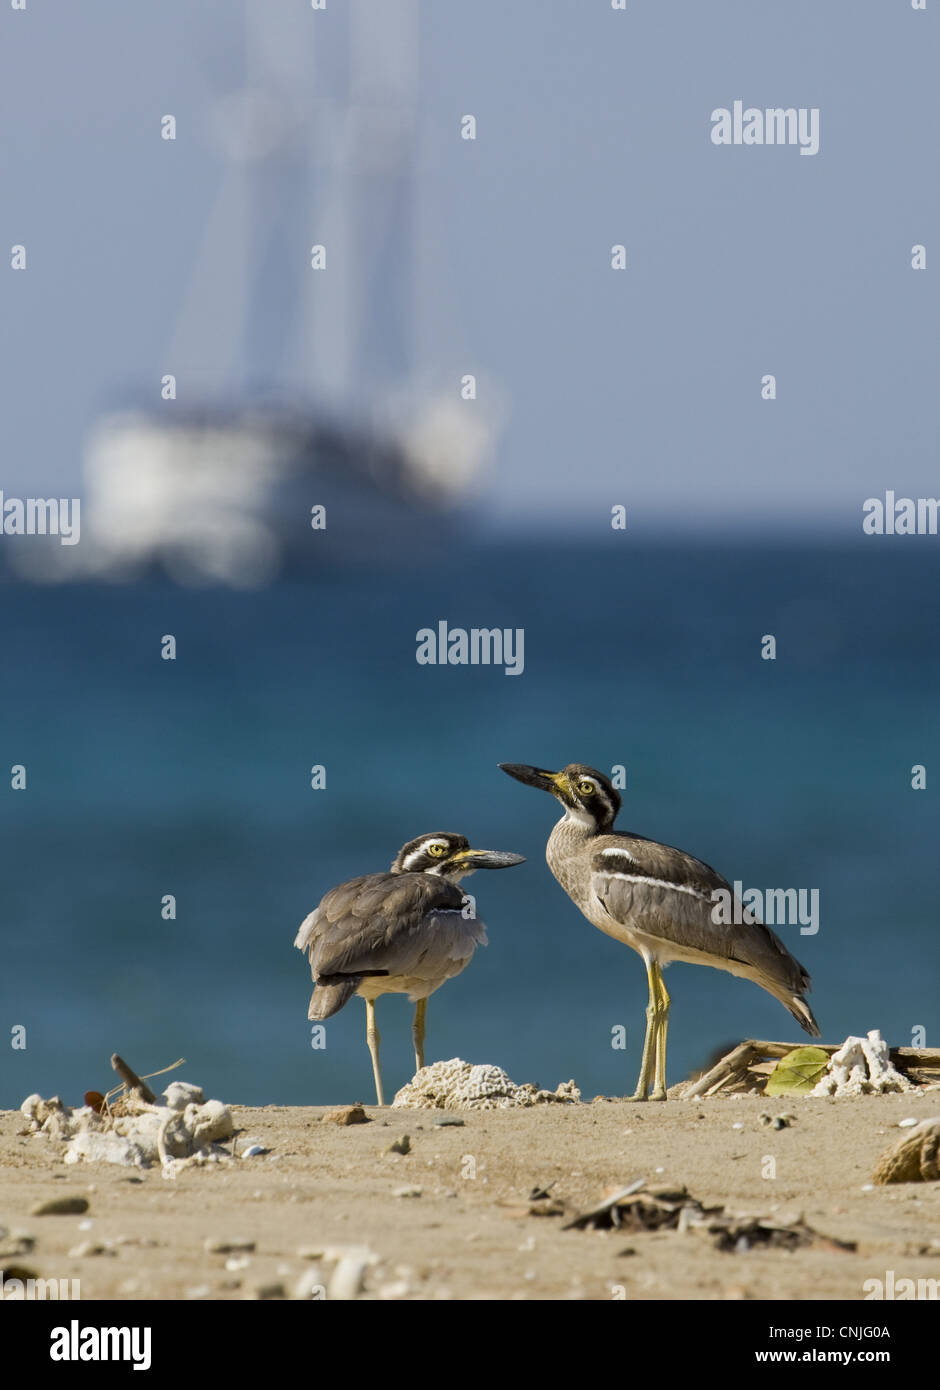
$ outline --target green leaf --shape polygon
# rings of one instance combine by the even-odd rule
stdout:
[[[794,1049],[781,1058],[767,1080],[765,1094],[773,1096],[791,1094],[808,1094],[827,1071],[830,1055],[819,1047],[806,1046]]]

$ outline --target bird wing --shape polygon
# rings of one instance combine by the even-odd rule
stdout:
[[[485,926],[479,919],[463,917],[463,896],[456,884],[422,873],[381,873],[354,879],[331,890],[300,927],[294,944],[309,954],[313,979],[379,973],[425,978],[455,974],[468,962],[478,944],[486,944]]]
[[[734,893],[727,880],[708,865],[681,850],[633,835],[603,836],[591,860],[591,888],[609,917],[665,944],[690,959],[698,953],[727,962],[726,969],[738,964],[788,989],[800,992],[809,986],[809,977],[778,936],[746,910],[721,914],[745,917],[741,922],[715,920],[716,892],[728,894],[728,906],[734,902]]]

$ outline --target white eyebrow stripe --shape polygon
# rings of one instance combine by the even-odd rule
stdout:
[[[603,871],[606,878],[616,878],[630,882],[664,887],[679,892],[684,892],[705,902],[712,902],[712,897],[689,885],[678,884],[673,882],[641,875],[633,875],[619,872]]]

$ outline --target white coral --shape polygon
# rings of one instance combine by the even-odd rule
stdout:
[[[403,1108],[464,1110],[479,1109],[488,1110],[526,1107],[543,1103],[580,1103],[580,1093],[573,1081],[561,1084],[554,1092],[539,1089],[531,1083],[516,1085],[500,1067],[487,1064],[473,1064],[454,1058],[424,1067],[395,1096],[393,1106]]]
[[[891,1064],[889,1049],[878,1029],[870,1031],[866,1038],[849,1036],[840,1049],[830,1057],[828,1070],[810,1094],[814,1096],[854,1096],[862,1094],[909,1091],[912,1084]]]
[[[47,1101],[36,1095],[29,1096],[20,1107],[29,1122],[29,1131],[66,1145],[63,1161],[71,1165],[80,1161],[105,1162],[144,1167],[159,1163],[166,1177],[174,1177],[183,1166],[214,1161],[223,1156],[214,1146],[234,1134],[231,1109],[216,1099],[193,1104],[192,1097],[203,1094],[198,1087],[176,1082],[177,1090],[166,1098],[180,1106],[152,1104],[132,1095],[128,1103],[129,1113],[100,1116],[90,1107],[69,1108],[56,1097]]]

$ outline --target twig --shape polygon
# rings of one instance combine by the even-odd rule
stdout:
[[[111,1064],[113,1069],[120,1077],[129,1090],[137,1089],[143,1100],[150,1105],[156,1103],[156,1097],[154,1093],[146,1084],[128,1065],[116,1052],[111,1057]]]

